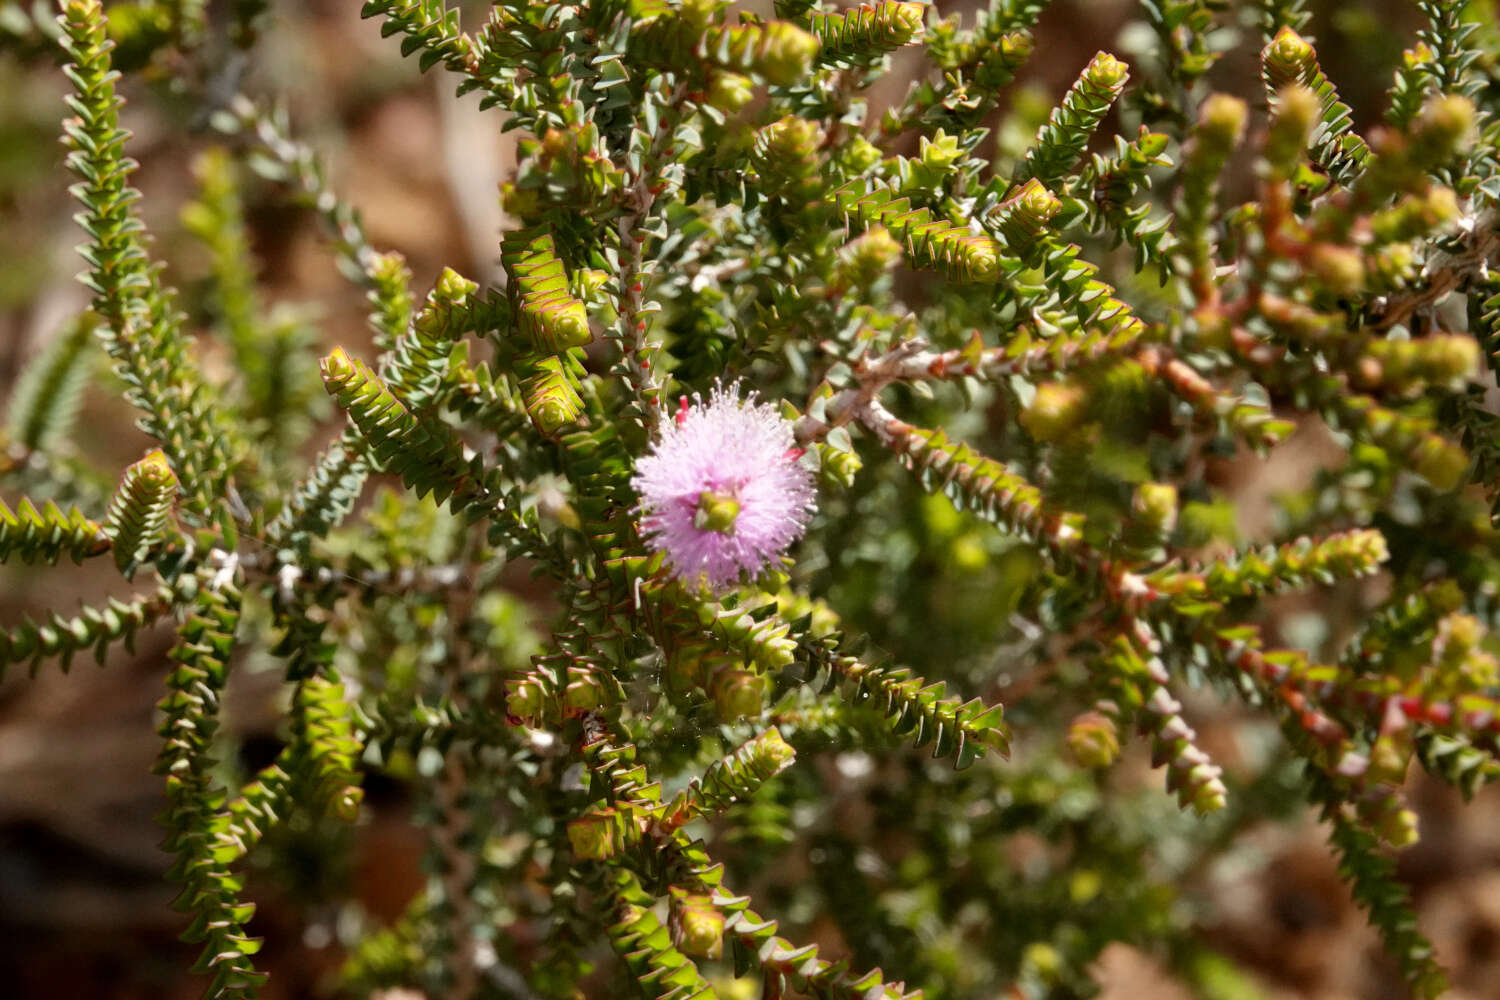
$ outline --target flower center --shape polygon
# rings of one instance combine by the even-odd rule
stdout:
[[[725,535],[733,534],[735,522],[740,511],[740,502],[734,495],[705,489],[699,495],[694,518],[694,527],[700,530],[709,530]]]

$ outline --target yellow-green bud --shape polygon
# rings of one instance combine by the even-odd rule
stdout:
[[[1476,647],[1485,635],[1484,626],[1473,615],[1456,612],[1445,616],[1439,623],[1438,634],[1443,650],[1442,657],[1445,663],[1454,663],[1464,658]]]
[[[1424,42],[1418,42],[1415,46],[1404,51],[1402,56],[1404,65],[1408,68],[1417,68],[1432,62],[1435,58],[1432,49]]]
[[[479,287],[478,283],[466,278],[451,268],[445,267],[437,280],[435,289],[439,297],[454,302],[462,302],[478,291]]]
[[[805,76],[821,46],[817,38],[804,30],[789,22],[773,21],[763,25],[764,35],[756,68],[772,83],[780,85],[790,85],[797,82]]]
[[[1277,98],[1275,115],[1268,129],[1264,157],[1274,174],[1283,177],[1290,176],[1306,149],[1311,132],[1321,110],[1317,97],[1311,90],[1299,84],[1292,84],[1282,89]]]
[[[824,136],[816,124],[798,117],[789,115],[758,130],[752,159],[765,189],[770,193],[785,194],[800,192],[804,200],[812,197],[818,185],[819,160],[816,152]]]
[[[1272,86],[1278,90],[1293,82],[1300,82],[1316,60],[1316,52],[1313,46],[1288,25],[1283,27],[1262,52],[1263,67]]]
[[[1059,977],[1063,968],[1062,958],[1056,948],[1045,942],[1038,941],[1027,945],[1023,952],[1022,958],[1023,968],[1028,968],[1046,983],[1054,983]]]
[[[506,685],[507,689],[506,711],[510,718],[524,722],[534,722],[542,717],[545,705],[545,692],[538,682],[530,678],[509,680]]]
[[[908,0],[897,2],[886,1],[880,5],[887,13],[891,40],[903,46],[922,33],[927,7],[925,3]]]
[[[796,753],[793,747],[785,741],[778,730],[771,728],[761,733],[753,742],[756,758],[770,764],[773,770],[778,773],[795,761]]]
[[[670,901],[670,926],[673,943],[685,955],[714,959],[721,957],[725,918],[722,912],[713,905],[711,897],[703,895],[691,895],[676,887],[669,887]]]
[[[1216,93],[1209,96],[1201,106],[1195,138],[1207,148],[1225,155],[1240,142],[1248,115],[1248,108],[1245,101],[1227,94]]]
[[[1403,241],[1428,234],[1456,218],[1460,211],[1455,193],[1446,187],[1430,187],[1424,194],[1404,196],[1395,206],[1376,213],[1371,219],[1371,230],[1378,240],[1385,242]]]
[[[877,224],[840,250],[836,276],[840,285],[851,288],[868,289],[882,275],[899,261],[902,253],[902,246],[888,231],[885,227]]]
[[[1129,65],[1108,53],[1098,52],[1086,71],[1088,78],[1095,86],[1105,89],[1113,89],[1122,85],[1129,78]]]
[[[1425,373],[1430,380],[1444,382],[1464,378],[1473,374],[1478,366],[1480,358],[1480,348],[1478,342],[1471,336],[1460,334],[1436,335],[1427,339],[1428,349],[1425,354]]]
[[[1050,442],[1059,440],[1076,428],[1083,417],[1087,400],[1082,387],[1071,383],[1049,382],[1038,385],[1032,402],[1019,417],[1019,422],[1038,441]]]
[[[1227,793],[1225,787],[1219,777],[1219,769],[1210,764],[1202,763],[1192,767],[1187,776],[1187,782],[1192,788],[1190,803],[1193,809],[1200,815],[1205,815],[1222,810],[1227,803]]]
[[[994,241],[987,238],[975,238],[965,242],[962,246],[963,263],[969,279],[978,282],[993,282],[998,280],[1000,274],[998,248]]]
[[[1418,446],[1411,458],[1415,470],[1435,488],[1441,491],[1448,491],[1458,486],[1467,470],[1469,462],[1468,457],[1461,448],[1437,434],[1427,436]]]
[[[856,477],[862,466],[862,460],[856,452],[839,450],[819,442],[818,450],[820,457],[820,477],[828,488],[852,488]]]
[[[949,136],[940,129],[932,140],[922,136],[919,147],[919,158],[924,165],[935,171],[946,171],[964,155],[955,136]]]
[[[711,692],[718,716],[722,721],[730,722],[743,718],[760,715],[763,709],[766,686],[764,678],[747,670],[731,669],[720,671],[713,679]]]
[[[1419,839],[1417,817],[1412,810],[1401,805],[1399,799],[1392,795],[1367,805],[1362,803],[1361,811],[1377,836],[1388,845],[1397,849],[1409,847]]]
[[[733,496],[705,490],[700,493],[694,519],[694,527],[700,530],[709,530],[725,535],[732,535],[741,507],[739,500]]]
[[[1067,734],[1067,745],[1075,761],[1084,768],[1101,769],[1109,766],[1117,759],[1120,749],[1118,733],[1114,721],[1099,711],[1090,711],[1078,715],[1070,724]]]
[[[861,174],[882,160],[882,155],[879,149],[862,136],[856,136],[845,145],[838,155],[851,174]]]
[[[1041,224],[1053,218],[1061,208],[1061,201],[1036,179],[1032,177],[1012,199],[1012,203],[1020,214],[1030,222]]]
[[[574,819],[567,824],[567,834],[574,854],[580,859],[601,860],[614,856],[623,845],[621,818],[614,809],[606,807]]]
[[[1370,267],[1382,287],[1393,288],[1411,280],[1416,276],[1416,263],[1414,250],[1409,243],[1402,242],[1385,245],[1371,258]]]
[[[608,273],[602,270],[593,268],[581,268],[574,275],[580,293],[585,296],[593,296],[600,292],[608,282],[610,277]]]
[[[1474,650],[1465,659],[1461,668],[1467,687],[1488,688],[1496,684],[1500,677],[1500,664],[1495,657],[1481,650]]]
[[[1427,591],[1427,602],[1432,609],[1441,614],[1446,614],[1461,609],[1467,602],[1468,598],[1463,588],[1454,580],[1450,578],[1432,585]]]
[[[1178,511],[1178,491],[1175,485],[1164,483],[1143,483],[1136,488],[1133,503],[1133,508],[1142,521],[1158,535],[1168,535],[1175,527]]]
[[[726,70],[716,70],[711,74],[706,103],[719,110],[728,113],[737,112],[747,105],[754,97],[753,81],[746,75]]]
[[[1457,218],[1460,212],[1456,194],[1451,188],[1438,186],[1429,189],[1425,197],[1421,202],[1427,227],[1434,228]]]
[[[1435,97],[1425,105],[1412,141],[1419,147],[1425,146],[1444,152],[1451,150],[1463,139],[1474,125],[1475,117],[1475,108],[1472,101],[1466,96],[1449,94]]]
[[[1358,252],[1350,248],[1325,244],[1313,246],[1308,258],[1309,268],[1329,291],[1337,295],[1352,295],[1364,289],[1365,275],[1362,259]]]

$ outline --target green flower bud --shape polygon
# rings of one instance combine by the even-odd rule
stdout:
[[[816,446],[820,461],[819,474],[824,486],[833,489],[848,489],[853,486],[858,473],[862,467],[862,460],[856,452],[841,450],[828,445],[824,442],[819,442]]]
[[[102,532],[109,540],[107,544],[101,536],[94,539],[91,550],[100,551],[112,545],[116,566],[128,579],[163,541],[180,484],[163,450],[155,449],[127,468],[116,495],[112,498]],[[9,514],[0,503],[0,518]]]
[[[1124,84],[1129,75],[1129,65],[1108,53],[1100,52],[1094,58],[1087,70],[1088,79],[1100,89],[1113,89]]]
[[[1061,201],[1036,179],[1031,178],[1005,201],[993,210],[998,226],[1012,250],[1035,263],[1033,255],[1041,249],[1038,242],[1048,223],[1061,210]]]
[[[1403,51],[1403,63],[1405,67],[1415,69],[1430,63],[1434,60],[1435,56],[1431,48],[1424,42],[1419,41],[1416,45],[1409,49]]]
[[[1200,108],[1199,119],[1194,134],[1198,142],[1223,157],[1240,142],[1248,115],[1248,109],[1244,100],[1225,94],[1217,93],[1209,96]]]
[[[1275,37],[1262,52],[1262,64],[1268,80],[1274,89],[1279,90],[1294,82],[1300,83],[1316,61],[1316,52],[1313,46],[1288,25],[1282,27]]]
[[[1500,664],[1495,657],[1481,650],[1475,650],[1466,657],[1460,669],[1466,688],[1471,690],[1477,688],[1482,689],[1494,686],[1500,679]]]
[[[1430,381],[1441,382],[1463,379],[1473,375],[1479,365],[1481,353],[1479,344],[1473,337],[1461,334],[1432,336],[1426,342],[1428,348],[1423,357],[1424,374]]]
[[[1219,769],[1213,765],[1201,764],[1195,766],[1188,772],[1187,783],[1193,789],[1190,800],[1191,807],[1200,815],[1206,815],[1223,809],[1227,803],[1227,791],[1219,776]]]
[[[1059,979],[1063,966],[1062,956],[1051,944],[1038,941],[1027,945],[1023,953],[1022,960],[1023,968],[1028,969],[1044,982],[1051,983]]]
[[[582,268],[574,274],[578,290],[581,295],[592,297],[600,293],[609,280],[609,274],[603,270],[591,268]]]
[[[508,681],[506,685],[507,691],[506,708],[507,714],[510,718],[528,723],[537,721],[543,716],[546,699],[546,693],[540,684],[532,678],[522,678]]]
[[[721,494],[706,490],[700,493],[694,519],[694,527],[700,530],[710,530],[726,535],[733,535],[735,522],[740,512],[740,504],[737,498],[726,494]]]
[[[1472,101],[1468,97],[1453,94],[1435,97],[1425,106],[1413,137],[1413,147],[1423,154],[1423,159],[1430,161],[1443,159],[1457,147],[1474,126],[1476,112]]]
[[[877,224],[840,250],[836,275],[837,284],[843,287],[863,290],[870,288],[880,276],[900,261],[902,250],[901,244],[893,238],[885,227]]]
[[[684,24],[700,32],[710,24],[719,6],[718,0],[683,0],[678,13]]]
[[[1395,288],[1414,279],[1416,275],[1415,252],[1409,243],[1390,243],[1380,248],[1369,261],[1369,269],[1376,282],[1381,288]]]
[[[1083,418],[1087,401],[1083,388],[1071,383],[1049,382],[1038,385],[1032,402],[1019,417],[1019,422],[1037,441],[1052,442],[1060,440],[1077,427]]]
[[[1091,388],[1088,398],[1088,409],[1092,416],[1104,422],[1124,424],[1137,418],[1147,407],[1152,381],[1143,365],[1134,359],[1126,358],[1107,365]]]
[[[725,918],[723,913],[713,905],[711,897],[702,895],[691,895],[676,887],[669,887],[670,903],[670,928],[674,945],[686,955],[714,959],[721,957]]]
[[[736,669],[721,670],[713,679],[711,693],[717,714],[721,721],[730,722],[743,718],[759,716],[763,710],[766,687],[765,678],[746,670]]]
[[[1463,613],[1457,612],[1448,615],[1439,622],[1437,642],[1441,644],[1443,665],[1450,667],[1460,663],[1476,648],[1485,635],[1485,628],[1474,616]]]
[[[452,269],[445,266],[436,283],[435,290],[438,297],[456,303],[464,302],[479,289],[478,283],[464,277]]]
[[[1264,158],[1273,174],[1280,177],[1290,177],[1306,149],[1313,128],[1321,112],[1319,101],[1311,90],[1299,84],[1292,84],[1282,89],[1277,97],[1275,115],[1268,129],[1264,150]]]
[[[838,156],[850,174],[857,175],[866,172],[883,158],[880,150],[862,136],[856,136],[841,149]]]
[[[993,282],[998,280],[1000,272],[997,246],[994,241],[984,238],[975,238],[963,244],[962,251],[964,267],[969,279],[978,282]]]
[[[1468,456],[1460,447],[1435,434],[1430,434],[1420,443],[1411,457],[1414,470],[1439,491],[1448,491],[1457,487],[1461,482],[1469,464]]]
[[[1410,741],[1403,738],[1398,740],[1398,734],[1393,732],[1380,735],[1374,742],[1371,748],[1366,776],[1371,781],[1393,786],[1399,786],[1404,782],[1411,755]]]
[[[1136,488],[1132,506],[1144,525],[1158,536],[1165,536],[1175,528],[1178,511],[1178,491],[1174,485],[1163,483],[1143,483]]]
[[[1047,222],[1055,216],[1061,207],[1061,201],[1034,178],[1027,182],[1013,200],[1019,212],[1026,218],[1039,224]]]
[[[897,2],[886,0],[876,8],[886,13],[888,21],[889,44],[905,45],[922,33],[927,7],[925,3],[908,0]]]
[[[949,136],[940,129],[933,138],[922,137],[919,146],[919,158],[924,165],[935,171],[945,172],[964,156],[956,136]]]
[[[1067,745],[1075,761],[1083,768],[1100,769],[1110,766],[1117,758],[1120,750],[1118,733],[1114,721],[1100,711],[1089,711],[1079,715],[1071,722],[1067,734]]]
[[[819,162],[817,151],[823,137],[821,130],[812,122],[789,115],[758,130],[752,159],[765,189],[771,193],[787,195],[800,191],[805,198],[811,198],[819,183]]]
[[[1380,242],[1404,241],[1426,235],[1457,218],[1459,210],[1456,194],[1447,187],[1431,187],[1425,193],[1405,196],[1394,206],[1374,214],[1371,219],[1371,231]]]
[[[796,83],[806,75],[820,47],[819,39],[789,22],[774,21],[763,25],[764,34],[756,67],[771,83],[785,86]]]
[[[616,855],[623,845],[621,817],[613,808],[606,807],[586,814],[567,823],[567,834],[574,854],[580,859],[603,860]]]
[[[726,70],[716,70],[711,74],[706,103],[719,110],[728,113],[738,112],[754,98],[753,80],[742,74]]]
[[[1410,390],[1428,384],[1449,385],[1472,374],[1479,362],[1479,345],[1471,336],[1460,334],[1448,335],[1437,334],[1415,341],[1375,341],[1369,345],[1369,360],[1375,362],[1384,382],[1398,390]]]
[[[1365,282],[1365,273],[1362,259],[1359,253],[1353,249],[1325,244],[1313,246],[1308,258],[1309,268],[1328,290],[1338,295],[1353,295],[1363,290]]]
[[[772,728],[764,731],[754,740],[755,757],[769,765],[768,770],[779,773],[795,761],[796,753],[793,747],[785,741],[778,730]]]
[[[1418,819],[1412,810],[1403,806],[1395,795],[1391,794],[1371,802],[1360,803],[1360,811],[1377,836],[1392,848],[1401,849],[1411,846],[1419,840]]]

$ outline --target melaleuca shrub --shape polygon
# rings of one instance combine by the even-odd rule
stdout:
[[[494,281],[446,269],[426,288],[399,253],[373,245],[356,210],[277,102],[275,62],[274,4],[63,1],[55,24],[40,4],[0,3],[0,48],[27,65],[65,64],[57,97],[90,301],[30,363],[10,398],[0,559],[25,566],[111,557],[135,595],[5,624],[0,653],[7,665],[99,657],[146,629],[173,633],[157,716],[167,872],[209,996],[254,997],[265,979],[247,871],[271,879],[298,838],[347,854],[371,774],[402,782],[429,837],[428,881],[389,927],[358,918],[353,884],[334,892],[348,994],[405,987],[433,997],[964,997],[1085,995],[1106,944],[1130,943],[1207,996],[1247,982],[1206,935],[1215,901],[1191,875],[1232,854],[1250,826],[1314,811],[1344,878],[1415,996],[1437,996],[1445,982],[1395,865],[1422,832],[1403,791],[1416,769],[1471,795],[1496,773],[1500,455],[1492,370],[1500,332],[1497,22],[1485,5],[1421,0],[1378,106],[1351,109],[1321,65],[1308,4],[1143,0],[1115,50],[1081,61],[1061,96],[1011,82],[1034,67],[1043,2],[995,0],[974,18],[898,0],[842,8],[801,0],[752,9],[714,0],[466,4],[372,0],[362,9],[394,48],[518,131],[519,162],[501,186]],[[367,306],[372,340],[332,344],[310,314],[270,308],[252,249],[247,199],[304,205]],[[120,90],[127,87],[193,150],[193,194],[177,215],[204,279],[176,289],[142,220],[173,217],[140,200]],[[254,774],[221,763],[235,737],[220,726],[226,680],[252,660],[285,675],[277,755]],[[84,391],[123,396],[155,447],[124,470],[100,470],[71,432]],[[1237,483],[1300,453],[1309,439],[1339,455],[1287,487],[1242,535]],[[1284,594],[1309,594],[1316,634],[1290,627]],[[1226,728],[1259,734],[1265,753],[1237,752]],[[1023,866],[1010,848],[1023,836],[1046,847]],[[872,90],[896,64],[908,85]],[[1122,756],[1160,770],[1143,785]]]

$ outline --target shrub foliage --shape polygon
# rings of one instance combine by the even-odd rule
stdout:
[[[342,982],[354,994],[403,985],[446,996],[640,996],[884,998],[1081,995],[1092,960],[1114,939],[1153,949],[1190,982],[1210,968],[1170,862],[1147,852],[1168,837],[1189,857],[1212,858],[1252,822],[1315,806],[1350,889],[1419,997],[1445,988],[1392,859],[1420,835],[1402,789],[1412,764],[1470,795],[1496,772],[1500,469],[1492,371],[1500,344],[1500,186],[1493,15],[1453,0],[1421,0],[1426,25],[1395,66],[1382,122],[1364,129],[1320,64],[1303,4],[1141,0],[1156,46],[1131,63],[1100,52],[1050,110],[1014,96],[1044,3],[996,0],[968,26],[920,2],[779,0],[768,17],[716,0],[498,1],[473,25],[442,0],[366,2],[389,43],[521,131],[519,165],[499,193],[509,222],[494,244],[504,277],[489,288],[449,268],[424,292],[399,254],[377,248],[271,93],[226,93],[209,67],[228,50],[254,58],[266,4],[62,2],[56,30],[31,4],[4,3],[0,44],[40,65],[55,37],[70,85],[64,131],[91,303],[30,366],[10,409],[0,560],[28,565],[109,555],[140,596],[5,626],[0,664],[96,657],[158,622],[176,625],[159,709],[166,851],[209,996],[254,997],[263,981],[245,857],[292,816],[331,824],[359,818],[363,775],[384,772],[410,783],[431,834],[432,877],[399,922],[355,934]],[[819,482],[819,515],[786,560],[725,593],[681,575],[643,539],[631,471],[688,394],[734,384],[780,406]],[[183,221],[212,272],[193,309],[235,363],[214,375],[146,233],[121,114],[121,72],[174,80],[211,121]],[[306,325],[266,308],[245,230],[247,166],[315,214],[344,271],[366,294],[374,344],[318,348]],[[157,449],[120,473],[112,498],[81,487],[69,430],[91,370],[94,340]],[[257,651],[285,670],[284,750],[258,775],[221,767],[220,698],[228,676]],[[1273,527],[1242,543],[1225,470],[1285,454],[1322,432],[1345,456],[1277,497]],[[1329,635],[1293,645],[1267,601],[1295,590],[1354,603],[1357,623],[1323,616]],[[1276,750],[1218,761],[1190,719],[1206,713],[1279,732]],[[1206,80],[1220,55],[1239,44],[1261,50],[1255,100],[1213,92]],[[1109,772],[1137,737],[1175,803]],[[1002,845],[1029,829],[1058,852],[1037,874],[1017,871]],[[891,107],[871,109],[870,88],[901,57],[915,81]],[[303,457],[330,400],[343,422],[312,461]],[[546,605],[519,599],[515,565],[529,568]],[[834,817],[852,795],[871,818],[865,830]]]

